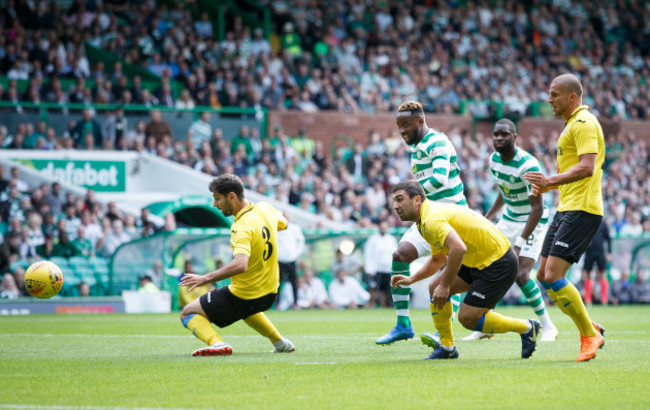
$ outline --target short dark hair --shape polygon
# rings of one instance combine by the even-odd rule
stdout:
[[[417,117],[424,117],[424,111],[421,103],[414,101],[407,101],[403,103],[398,107],[398,113],[403,112],[410,112],[412,116]]]
[[[407,181],[399,182],[392,187],[391,193],[393,194],[399,190],[403,190],[406,192],[410,199],[414,198],[416,196],[420,196],[423,200],[426,198],[424,190],[420,184],[415,181],[409,180]]]
[[[235,194],[239,200],[244,199],[244,185],[242,180],[237,176],[233,174],[224,174],[215,178],[210,182],[209,186],[209,190],[213,193],[218,193],[224,196],[231,192],[235,193]]]
[[[504,124],[508,126],[513,134],[517,134],[517,128],[514,122],[507,118],[502,118],[495,123],[495,127],[499,124]]]

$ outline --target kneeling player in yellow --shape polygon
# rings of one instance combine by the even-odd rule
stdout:
[[[215,271],[202,276],[186,272],[179,286],[188,286],[190,291],[197,287],[231,277],[231,285],[213,290],[185,306],[180,315],[183,325],[209,346],[194,351],[192,356],[232,355],[232,347],[223,341],[212,326],[211,322],[222,328],[242,319],[245,323],[270,340],[274,347],[273,353],[289,353],[295,350],[294,344],[282,337],[263,312],[269,309],[276,299],[279,282],[279,271],[277,255],[277,231],[286,228],[287,220],[270,205],[265,203],[253,204],[244,197],[244,184],[239,177],[229,174],[224,174],[212,180],[209,186],[214,198],[214,205],[226,216],[234,215],[235,219],[231,227],[231,246],[233,250],[233,260]]]
[[[492,223],[476,212],[462,206],[438,203],[427,200],[421,186],[416,181],[404,181],[392,187],[393,207],[401,220],[416,222],[419,231],[431,246],[432,256],[420,270],[410,277],[399,275],[394,276],[390,282],[393,287],[408,285],[431,276],[446,264],[442,271],[430,282],[431,310],[434,324],[440,336],[440,345],[429,339],[422,341],[436,349],[426,359],[451,359],[459,357],[452,334],[452,310],[450,296],[464,292],[468,292],[458,312],[458,320],[465,328],[489,334],[496,333],[516,332],[522,336],[522,358],[529,358],[534,351],[541,326],[539,321],[531,319],[523,320],[502,316],[492,310],[513,284],[518,273],[518,257],[510,247],[509,241]]]

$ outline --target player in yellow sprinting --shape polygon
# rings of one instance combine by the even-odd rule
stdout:
[[[569,267],[579,261],[597,231],[603,217],[603,205],[601,185],[605,152],[603,131],[597,119],[582,102],[583,88],[578,78],[570,73],[556,77],[551,83],[548,101],[552,106],[553,114],[564,119],[566,123],[557,143],[557,175],[547,177],[540,172],[527,172],[523,177],[533,185],[533,194],[543,193],[553,189],[559,189],[560,196],[557,211],[545,237],[537,277],[557,306],[574,321],[580,332],[581,349],[576,361],[587,361],[595,357],[597,350],[604,345],[604,328],[591,321],[578,290],[566,278]]]
[[[411,276],[396,275],[391,278],[391,285],[398,287],[411,284],[431,276],[446,264],[442,270],[431,282],[429,288],[431,299],[430,307],[434,324],[440,336],[440,343],[426,359],[453,359],[459,357],[454,342],[452,328],[452,308],[450,298],[454,294],[468,292],[458,312],[458,320],[465,328],[488,334],[514,332],[520,334],[522,342],[522,358],[529,358],[534,351],[541,324],[536,319],[522,320],[500,315],[492,310],[513,284],[518,274],[518,258],[505,235],[482,215],[464,206],[434,202],[426,199],[424,189],[416,181],[407,181],[396,184],[392,189],[393,208],[401,220],[415,222],[420,233],[430,246],[432,256],[418,272]]]
[[[277,232],[287,227],[287,220],[268,203],[253,204],[244,197],[244,185],[240,178],[231,174],[224,174],[212,180],[209,186],[214,198],[214,205],[226,216],[236,216],[231,228],[231,246],[233,250],[233,259],[221,268],[202,276],[186,272],[179,286],[188,286],[190,291],[197,287],[231,277],[231,285],[213,290],[188,304],[183,309],[180,316],[183,325],[209,346],[193,351],[192,356],[232,355],[232,347],[223,341],[210,322],[221,328],[225,327],[241,319],[273,344],[273,353],[289,353],[295,350],[293,343],[283,338],[263,312],[269,309],[276,299],[279,283],[279,271],[277,255]]]

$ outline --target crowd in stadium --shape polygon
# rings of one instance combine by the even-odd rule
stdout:
[[[268,1],[276,16],[273,36],[281,48],[276,52],[260,29],[250,30],[238,16],[229,21],[225,41],[217,41],[207,12],[195,20],[180,1],[174,9],[151,1],[129,2],[78,1],[67,11],[57,2],[35,2],[8,0],[0,18],[0,75],[10,79],[7,89],[0,89],[0,100],[18,102],[136,103],[189,109],[199,106],[263,107],[276,110],[392,112],[405,99],[421,100],[427,112],[458,113],[463,99],[504,101],[507,115],[517,118],[528,113],[532,102],[545,101],[550,79],[564,71],[579,73],[586,90],[586,102],[597,115],[622,119],[648,119],[650,63],[649,9],[640,2],[541,1],[527,6],[513,1],[468,3],[461,8],[456,1],[387,2],[368,5],[362,1]],[[310,139],[308,128],[290,137],[278,126],[263,140],[258,130],[242,126],[237,135],[225,135],[202,115],[188,130],[190,137],[174,135],[154,109],[148,122],[133,123],[119,111],[102,124],[94,119],[92,110],[85,110],[65,135],[58,135],[43,121],[22,124],[12,130],[0,125],[0,144],[5,148],[64,149],[91,148],[145,151],[214,175],[230,171],[242,177],[249,188],[353,227],[371,227],[383,220],[398,224],[385,195],[393,183],[411,177],[410,155],[396,129],[371,131],[367,141],[331,156],[320,142]],[[92,225],[92,250],[110,257],[112,243],[149,233],[152,227],[132,216],[119,214],[115,208],[102,209],[90,198],[59,198],[58,209],[49,202],[53,186],[30,187],[13,175],[3,182],[1,204],[5,243],[16,241],[21,255],[53,240],[59,248],[61,231],[72,242]],[[615,234],[650,233],[650,181],[646,178],[649,146],[635,134],[606,135],[608,148],[604,190],[607,220]],[[497,194],[486,166],[491,147],[487,137],[454,127],[444,130],[455,145],[470,207],[486,212]],[[139,77],[127,78],[119,61],[112,67],[89,63],[83,46],[84,42],[111,52],[127,63],[143,66],[161,78],[159,89],[151,92],[139,85]],[[549,171],[555,169],[554,135],[522,135],[531,142],[533,153]],[[490,117],[488,103],[471,103],[472,115]],[[76,78],[76,85],[65,91],[58,79]],[[185,86],[180,95],[172,95],[170,84],[173,80]],[[20,93],[14,80],[30,80],[26,92]],[[115,122],[123,122],[124,138],[115,138]],[[93,90],[84,85],[87,79],[95,80]],[[81,134],[91,128],[92,139]]]
[[[420,99],[428,112],[458,112],[462,98],[503,101],[512,115],[525,114],[531,102],[545,101],[549,80],[566,71],[580,73],[587,92],[586,102],[597,115],[625,119],[648,119],[649,97],[647,83],[650,72],[649,9],[640,2],[539,1],[528,5],[512,1],[481,2],[431,1],[380,2],[342,1],[323,2],[302,0],[268,2],[274,11],[274,37],[280,41],[280,49],[275,51],[260,29],[251,30],[238,15],[227,21],[226,39],[215,41],[216,31],[206,10],[193,20],[191,2],[177,2],[169,9],[166,2],[110,2],[77,0],[68,11],[57,2],[31,2],[24,0],[9,0],[2,16],[4,30],[0,35],[0,73],[11,79],[31,79],[30,89],[20,96],[12,87],[3,91],[3,100],[56,101],[132,102],[187,107],[195,105],[226,106],[264,106],[272,109],[325,110],[384,112],[393,110],[403,100]],[[108,68],[102,63],[91,66],[84,52],[84,42],[111,52],[127,63],[143,66],[162,78],[160,89],[154,94],[126,86],[121,61]],[[88,91],[82,82],[73,90],[52,90],[44,96],[39,83],[48,77],[96,79],[96,88]],[[188,90],[176,99],[168,88],[170,80],[183,82]],[[479,104],[472,109],[478,114],[490,108]]]

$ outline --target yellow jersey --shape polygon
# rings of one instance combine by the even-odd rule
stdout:
[[[603,172],[602,168],[605,157],[605,145],[603,133],[600,123],[594,115],[588,111],[588,106],[582,105],[571,114],[559,138],[557,146],[557,173],[564,173],[579,163],[579,156],[586,154],[597,154],[594,171],[592,176],[567,184],[559,185],[560,198],[557,210],[562,212],[567,211],[582,211],[597,215],[603,215],[603,205],[601,184]]]
[[[248,266],[245,272],[231,277],[230,291],[236,296],[243,299],[253,299],[277,292],[279,285],[278,249],[277,234],[278,230],[285,230],[288,221],[274,208],[269,204],[265,203],[251,204],[238,212],[231,227],[231,244],[233,255],[242,254],[249,256]]]
[[[449,233],[454,229],[466,246],[466,251],[462,264],[469,267],[483,269],[490,265],[504,255],[510,247],[510,243],[505,235],[493,224],[481,215],[465,206],[453,204],[434,202],[426,199],[422,204],[418,226],[419,231],[430,246],[432,255],[443,253],[448,255],[449,251],[444,244]]]

